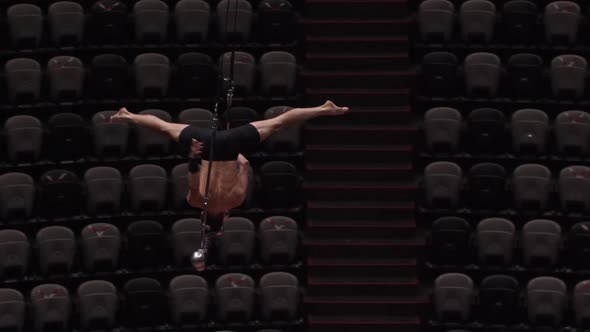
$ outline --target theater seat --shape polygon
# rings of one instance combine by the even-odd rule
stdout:
[[[66,330],[70,327],[70,322],[72,311],[72,302],[68,290],[63,286],[56,284],[42,284],[32,289],[30,294],[31,308],[31,314],[35,331],[44,332]]]
[[[239,273],[230,273],[220,276],[216,281],[215,286],[217,310],[217,317],[220,321],[225,322],[247,321],[252,319],[254,313],[255,297],[255,284],[253,279],[247,275]]]
[[[580,157],[587,156],[590,151],[590,115],[584,111],[570,110],[558,114],[555,120],[554,127],[554,134],[555,136],[557,149],[560,154],[566,156],[576,156]]]
[[[546,210],[552,188],[551,171],[546,167],[539,164],[525,164],[517,167],[513,172],[511,184],[514,202],[514,206],[520,211],[544,211]]]
[[[426,42],[447,42],[452,38],[455,16],[455,8],[452,2],[445,0],[427,0],[420,3],[418,10],[418,21],[421,39]]]
[[[424,116],[424,128],[426,143],[428,150],[433,153],[445,152],[452,153],[457,151],[461,140],[462,117],[458,110],[448,107],[436,107],[428,110]]]
[[[489,43],[493,37],[496,21],[496,8],[493,2],[485,0],[467,0],[461,6],[459,12],[459,18],[461,30],[461,34],[463,41],[470,43]]]
[[[470,240],[472,230],[470,225],[465,219],[457,217],[442,217],[433,221],[430,235],[431,257],[434,263],[441,264],[461,264],[469,260]]]
[[[278,264],[285,265],[293,262],[297,255],[298,246],[299,240],[297,223],[291,218],[280,216],[272,216],[261,221],[258,230],[258,235],[260,254],[260,258],[264,264]]]
[[[223,0],[218,3],[216,8],[217,18],[217,28],[219,40],[224,43],[231,42],[243,43],[249,41],[251,37],[253,22],[254,19],[252,5],[247,0]]]
[[[454,209],[458,207],[460,202],[461,192],[463,186],[462,169],[455,163],[441,161],[432,163],[426,166],[424,173],[424,186],[426,203],[430,208]]]
[[[566,285],[562,280],[552,277],[538,277],[529,281],[526,291],[525,296],[528,312],[528,319],[531,325],[538,327],[554,327],[559,326],[562,322],[568,298]]]
[[[271,272],[262,276],[259,282],[262,318],[267,321],[292,321],[297,317],[299,308],[300,298],[299,283],[296,277],[290,273],[282,272]]]
[[[579,5],[571,1],[554,1],[546,5],[544,13],[544,23],[546,39],[549,43],[556,44],[571,44],[576,42],[578,38],[578,31],[581,18],[581,9]]]
[[[472,279],[466,275],[458,273],[447,273],[437,277],[434,282],[434,307],[436,319],[443,322],[463,322],[468,320],[471,316],[472,306],[474,298],[474,285]]]
[[[211,12],[210,5],[206,2],[202,0],[182,0],[177,2],[174,8],[174,16],[176,31],[176,37],[178,41],[184,44],[197,43],[204,42],[208,40]]]
[[[478,223],[475,236],[479,263],[485,266],[506,266],[512,263],[513,255],[513,250],[515,238],[515,226],[510,220],[502,218],[487,218]]]

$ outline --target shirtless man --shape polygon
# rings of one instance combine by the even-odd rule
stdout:
[[[145,115],[133,114],[125,108],[121,108],[118,113],[112,116],[110,120],[114,122],[124,122],[151,129],[170,137],[189,150],[189,191],[186,199],[191,206],[203,209],[205,190],[209,165],[210,148],[214,143],[213,154],[213,161],[208,195],[207,218],[207,223],[211,231],[218,232],[221,227],[223,218],[228,210],[241,206],[246,196],[250,169],[249,162],[241,153],[251,153],[257,150],[259,144],[275,133],[285,128],[302,123],[310,119],[322,116],[334,116],[343,114],[348,111],[348,107],[339,107],[330,101],[326,101],[322,106],[308,108],[295,108],[274,118],[254,122],[238,127],[217,132],[214,142],[211,142],[212,129],[205,129],[184,124],[166,122],[152,115]],[[198,171],[199,157],[202,163],[200,172]]]

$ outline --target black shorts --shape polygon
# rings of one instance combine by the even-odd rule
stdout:
[[[257,150],[260,143],[260,135],[257,129],[251,123],[234,128],[217,131],[214,144],[213,155],[213,161],[227,161],[236,160],[239,154],[253,153]],[[212,139],[213,130],[201,128],[189,125],[181,131],[178,140],[182,147],[190,151],[191,141],[195,139],[203,144],[203,150],[200,158],[204,160],[209,160],[212,144]]]

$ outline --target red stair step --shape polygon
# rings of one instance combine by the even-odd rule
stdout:
[[[394,279],[399,277],[410,278],[416,278],[416,272],[417,264],[415,259],[382,259],[360,260],[355,260],[347,258],[335,259],[318,259],[309,257],[307,261],[308,272],[310,277],[319,279],[332,278],[336,278],[339,276],[345,276],[350,279],[357,278],[362,279],[367,276],[371,276],[386,279]]]
[[[308,320],[309,328],[310,332],[365,332],[369,331],[374,332],[419,332],[421,323],[419,317],[415,315],[401,316],[368,316],[350,315],[346,316],[340,315],[331,316],[317,315],[309,315]]]
[[[409,122],[412,118],[413,113],[411,108],[407,106],[395,107],[358,107],[354,106],[345,114],[340,116],[330,117],[319,117],[307,122],[313,124],[368,124],[373,125],[391,123],[402,124],[400,123]]]
[[[364,144],[368,145],[373,144],[412,144],[418,131],[416,127],[412,126],[387,126],[383,125],[379,126],[359,125],[333,125],[335,126],[308,124],[305,128],[305,140],[306,144],[339,144],[360,145]],[[351,154],[350,158],[357,158],[359,157]]]
[[[389,239],[397,237],[403,234],[413,235],[416,230],[416,224],[412,217],[401,217],[397,218],[387,218],[376,220],[356,220],[338,219],[334,220],[328,219],[306,219],[306,233],[312,236],[317,234],[318,236],[323,235],[327,238],[333,239],[338,238],[350,238],[351,234],[364,238],[383,239]]]
[[[335,219],[371,219],[394,218],[402,216],[407,216],[412,213],[415,208],[414,202],[400,202],[374,203],[361,201],[357,202],[350,201],[344,202],[310,201],[307,201],[307,206],[308,218],[317,218],[324,219],[328,218]]]
[[[405,145],[382,145],[378,144],[356,145],[344,145],[341,142],[340,145],[331,145],[311,144],[305,145],[305,151],[306,161],[317,163],[333,163],[337,164],[344,163],[352,165],[359,163],[395,163],[401,161],[406,161],[411,158],[413,154],[413,146],[409,144]]]
[[[403,200],[414,201],[417,187],[414,182],[400,183],[393,183],[389,184],[383,183],[345,183],[307,182],[302,186],[307,192],[306,197],[311,200],[328,201],[338,201],[342,202],[349,201],[377,201],[385,203]],[[414,213],[413,207],[408,207],[408,213]]]
[[[427,310],[430,302],[426,297],[405,296],[396,296],[384,297],[386,296],[370,297],[366,296],[360,297],[328,297],[306,296],[304,301],[311,315],[340,315],[344,316],[351,315],[385,315],[389,316],[405,314],[416,314]]]
[[[352,36],[308,36],[305,40],[306,47],[309,52],[316,53],[361,53],[372,52],[370,53],[384,52],[389,53],[394,52],[407,52],[409,48],[409,40],[407,36],[379,36],[375,37],[371,36],[364,37]]]
[[[400,19],[307,19],[303,20],[303,25],[305,30],[308,35],[321,36],[340,36],[344,35],[349,36],[385,36],[406,35],[409,31],[413,20],[405,17]]]
[[[406,16],[408,12],[407,0],[307,0],[306,3],[307,12],[313,17],[363,17],[382,18],[399,17]]]
[[[371,70],[339,71],[315,71],[309,70],[302,73],[304,83],[307,88],[368,88],[373,87],[377,88],[385,86],[392,88],[405,88],[412,85],[415,74],[413,70],[381,70],[377,71]]]
[[[307,248],[308,256],[317,259],[329,259],[345,257],[352,259],[380,259],[403,258],[415,258],[418,252],[420,252],[424,245],[424,239],[412,238],[389,240],[365,240],[352,237],[351,239],[328,240],[314,239],[307,239],[303,242]]]
[[[410,60],[407,52],[397,53],[375,53],[353,54],[313,53],[309,52],[305,55],[306,61],[306,69],[311,70],[347,70],[345,71],[356,70],[406,70],[410,65]]]
[[[342,281],[328,280],[319,280],[314,277],[309,276],[307,283],[307,291],[310,295],[323,296],[359,296],[390,295],[390,296],[415,294],[418,286],[418,280],[415,278],[405,278],[399,277],[395,279],[388,278],[388,280],[358,280],[353,281],[349,280]]]
[[[370,164],[360,161],[348,164],[339,163],[315,162],[309,162],[305,165],[306,171],[305,179],[310,181],[319,180],[331,181],[335,180],[342,181],[349,181],[353,179],[357,181],[391,181],[397,179],[403,179],[412,178],[414,168],[412,162],[380,163]]]

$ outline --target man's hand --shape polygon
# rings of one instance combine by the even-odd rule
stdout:
[[[237,161],[239,166],[242,167],[249,166],[249,161],[241,154],[239,154],[238,157]]]
[[[110,117],[110,122],[131,122],[131,118],[133,114],[130,112],[124,107],[123,107],[115,114]]]
[[[203,144],[195,139],[192,139],[191,141],[191,145],[189,154],[189,158],[193,159],[196,158],[200,157],[201,154],[203,149]]]

